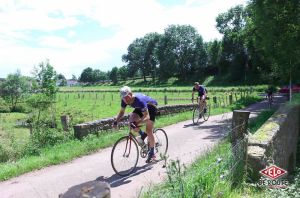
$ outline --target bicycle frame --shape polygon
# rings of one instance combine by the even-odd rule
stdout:
[[[197,97],[197,109],[198,107],[201,113],[202,113],[204,109],[207,105],[206,104],[206,99],[205,99],[201,101],[200,102],[200,97]]]

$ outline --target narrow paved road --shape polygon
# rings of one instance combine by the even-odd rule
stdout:
[[[66,191],[72,186],[84,183],[88,181],[97,180],[107,181],[111,186],[111,194],[113,198],[118,197],[137,197],[142,189],[144,190],[155,183],[161,182],[166,175],[162,162],[154,164],[146,165],[143,158],[139,160],[137,171],[129,177],[121,178],[113,172],[110,162],[111,146],[91,155],[82,157],[65,164],[48,167],[43,169],[28,173],[18,177],[0,183],[0,198],[53,198]],[[169,158],[174,160],[178,158],[183,164],[188,164],[194,161],[196,157],[204,153],[207,149],[211,148],[226,135],[231,124],[232,113],[227,113],[210,117],[207,122],[200,122],[198,126],[193,125],[191,120],[178,123],[164,128],[167,131],[169,139]],[[255,117],[261,111],[267,108],[266,100],[248,107],[247,110],[251,111],[250,117]],[[275,101],[276,106],[283,102],[284,98],[276,96]]]

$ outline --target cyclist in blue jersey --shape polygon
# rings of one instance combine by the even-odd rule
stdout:
[[[130,126],[134,131],[138,132],[141,136],[137,138],[138,142],[143,145],[144,144],[144,140],[148,135],[149,146],[149,150],[148,157],[145,163],[149,163],[156,160],[156,155],[155,157],[154,150],[155,140],[153,135],[153,131],[156,113],[157,113],[157,101],[149,96],[139,93],[135,93],[133,94],[129,86],[125,86],[120,89],[121,101],[121,108],[114,123],[114,126],[117,126],[117,124],[121,119],[124,115],[127,105],[131,106],[134,110],[130,115],[129,120]],[[139,128],[140,123],[145,123],[146,127],[146,134]]]
[[[204,112],[206,112],[206,103],[207,89],[203,86],[205,85],[200,85],[199,82],[195,82],[194,85],[192,92],[192,103],[194,100],[194,96],[195,92],[198,92],[197,102],[198,102],[201,109],[203,109],[204,106]]]

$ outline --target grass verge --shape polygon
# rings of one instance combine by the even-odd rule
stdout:
[[[190,197],[264,197],[265,192],[251,186],[245,184],[243,179],[239,177],[240,182],[237,186],[233,187],[232,184],[234,177],[230,174],[231,170],[229,165],[234,163],[231,157],[231,144],[227,138],[220,143],[203,156],[199,157],[190,167],[182,167],[179,161],[171,162],[167,169],[168,176],[166,180],[163,184],[155,185],[142,195],[146,198],[159,197],[183,197],[181,198]],[[249,127],[251,132],[253,133],[268,120],[270,116],[275,112],[273,111],[263,111],[258,116],[250,122]]]

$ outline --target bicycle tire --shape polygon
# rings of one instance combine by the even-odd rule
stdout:
[[[206,113],[203,113],[203,118],[206,122],[210,116],[210,105],[207,105],[206,108]]]
[[[196,108],[194,108],[193,113],[193,124],[198,124],[200,117],[200,111],[198,107]]]
[[[130,136],[124,136],[117,140],[112,149],[111,156],[111,164],[113,169],[115,173],[121,176],[127,176],[131,174],[135,169],[137,165],[139,156],[139,151],[138,147],[137,142],[133,140]],[[129,153],[131,155],[133,159],[133,163],[128,166],[129,168],[126,170],[121,170],[122,166],[118,167],[120,162],[120,161],[124,160],[129,157]],[[124,156],[125,153],[128,146],[129,151],[130,150],[128,155],[126,156]],[[122,157],[122,153],[123,151],[123,155]],[[124,162],[123,165],[125,165]],[[121,158],[123,159],[118,159]]]
[[[163,129],[159,128],[157,129],[155,129],[153,133],[154,134],[155,142],[155,154],[159,155],[157,156],[162,158],[167,154],[168,146],[168,137],[166,133]]]

